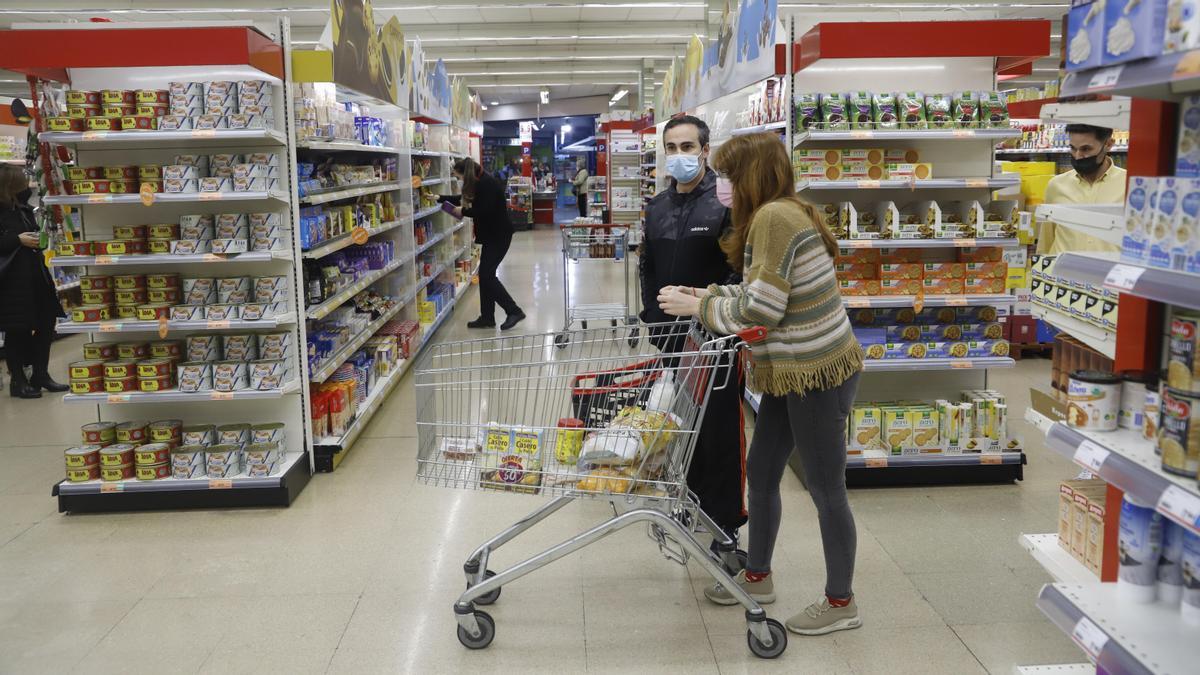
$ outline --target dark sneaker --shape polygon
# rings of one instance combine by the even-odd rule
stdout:
[[[501,330],[506,331],[512,328],[527,317],[521,309],[516,312],[507,316],[505,320],[501,325]]]
[[[486,320],[482,318],[478,318],[467,323],[467,327],[473,329],[477,329],[496,328],[495,320]]]

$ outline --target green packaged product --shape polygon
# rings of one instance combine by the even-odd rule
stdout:
[[[847,103],[845,95],[841,93],[826,93],[821,95],[821,112],[825,130],[848,130],[850,126],[847,110]]]
[[[977,92],[967,91],[960,91],[955,94],[954,103],[953,115],[956,126],[963,128],[973,128],[978,126],[979,116],[979,102]]]
[[[873,129],[872,100],[871,92],[859,91],[848,93],[849,107],[849,115],[851,128],[856,129]]]
[[[919,92],[903,92],[897,95],[897,105],[899,112],[899,127],[906,129],[926,129],[926,115],[923,95]]]
[[[890,93],[880,93],[873,96],[873,108],[875,128],[880,129],[896,129],[899,125],[899,117],[897,113],[896,97]]]
[[[930,94],[926,99],[926,112],[929,128],[945,128],[954,126],[954,119],[952,113],[953,104],[952,97],[947,94]]]
[[[819,95],[814,93],[802,93],[797,95],[797,101],[795,107],[795,116],[798,131],[804,131],[818,125],[820,120],[820,104]]]
[[[1006,97],[998,92],[993,91],[989,92],[980,92],[979,105],[979,114],[980,126],[995,128],[1007,128],[1009,124],[1009,114],[1007,108]]]

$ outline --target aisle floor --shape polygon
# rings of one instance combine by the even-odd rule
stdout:
[[[62,449],[77,440],[89,410],[46,399],[26,402],[0,396],[0,641],[0,672],[289,673],[577,672],[730,673],[1010,673],[1014,665],[1081,662],[1081,652],[1033,606],[1039,587],[1050,579],[1017,542],[1020,533],[1055,531],[1057,482],[1075,473],[1068,462],[1047,451],[1021,418],[1030,386],[1045,383],[1049,361],[1034,359],[993,374],[991,383],[1010,397],[1014,425],[1028,442],[1026,481],[1012,485],[854,490],[851,495],[859,541],[856,586],[864,627],[816,639],[792,635],[787,652],[775,662],[762,662],[748,653],[742,608],[709,606],[700,593],[708,581],[694,562],[687,570],[663,559],[641,528],[631,528],[511,584],[489,611],[497,621],[497,639],[487,651],[468,651],[458,644],[451,607],[463,585],[461,561],[478,543],[542,503],[539,498],[430,488],[414,482],[416,446],[411,378],[399,387],[335,473],[316,475],[291,508],[61,516],[49,491],[62,474]],[[823,566],[814,509],[800,482],[788,471],[782,486],[785,514],[774,564],[779,600],[767,612],[781,621],[816,599],[823,585]],[[524,330],[554,330],[562,321],[562,273],[555,230],[518,234],[501,275],[531,318]],[[604,504],[588,503],[569,507],[493,557],[493,569],[543,549],[607,517]],[[464,325],[478,310],[474,290],[450,319],[446,339],[468,336]],[[81,338],[55,344],[55,373],[79,352]]]

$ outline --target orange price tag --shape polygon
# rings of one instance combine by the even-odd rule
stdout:
[[[232,479],[213,479],[209,481],[209,489],[232,489]]]
[[[130,400],[130,394],[109,394],[107,397],[107,402],[112,404],[119,403],[124,403]]]
[[[234,397],[234,392],[219,392],[213,391],[210,396],[211,400],[232,400]]]
[[[364,228],[360,226],[353,229],[351,235],[351,241],[356,244],[359,245],[365,244],[369,238],[369,232]]]
[[[986,188],[990,186],[990,179],[982,178],[969,178],[965,180],[965,186],[968,188]]]
[[[210,138],[216,136],[216,129],[193,129],[191,136],[199,138]]]
[[[957,129],[952,131],[952,136],[957,138],[966,137],[972,137],[976,136],[975,130],[965,129]]]
[[[87,141],[98,140],[102,139],[106,137],[108,132],[104,131],[87,131],[83,132],[82,136],[82,140]]]
[[[112,195],[108,194],[90,194],[88,196],[87,203],[91,204],[100,203],[108,203],[112,201]]]
[[[853,139],[870,139],[874,138],[874,132],[870,130],[854,130],[856,131],[851,131],[850,136]]]
[[[865,464],[867,468],[886,468],[888,465],[888,459],[885,457],[869,457],[865,459]]]
[[[857,180],[856,183],[857,187],[861,189],[877,189],[881,187],[881,184],[879,180]]]
[[[975,238],[963,238],[961,239],[954,239],[952,244],[956,247],[976,247],[977,243]]]
[[[967,299],[964,297],[947,297],[945,304],[948,306],[963,306],[967,305]]]
[[[98,326],[99,332],[103,333],[114,332],[120,332],[123,324],[119,322],[101,322]]]
[[[980,463],[987,465],[997,465],[1002,463],[1002,455],[998,453],[982,453],[980,456]]]
[[[152,184],[142,184],[139,192],[142,204],[148,207],[154,204],[156,197]]]
[[[968,360],[955,360],[950,362],[950,367],[953,369],[972,369],[974,366],[973,362]]]
[[[223,197],[221,192],[200,192],[199,195],[199,200],[204,201],[208,201],[221,200]]]
[[[158,334],[161,340],[167,337],[169,330],[169,319],[166,317],[160,317],[158,320]]]
[[[918,294],[914,296],[913,308],[915,312],[921,312],[925,305],[925,296],[923,292],[919,292]]]
[[[866,308],[871,306],[871,303],[869,299],[864,297],[846,297],[846,306],[853,308]]]
[[[124,492],[124,484],[120,482],[105,482],[100,485],[100,492],[103,494],[107,493]]]
[[[230,320],[209,320],[207,323],[207,328],[211,330],[224,329],[230,328]]]
[[[844,246],[848,248],[871,248],[871,240],[848,240],[844,242]]]
[[[99,265],[106,265],[115,264],[117,261],[117,257],[113,256],[104,255],[95,256],[94,264]]]

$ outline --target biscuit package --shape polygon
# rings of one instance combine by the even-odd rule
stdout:
[[[820,99],[818,94],[812,93],[801,93],[797,95],[797,101],[795,105],[795,113],[797,128],[798,131],[803,131],[814,127],[818,127],[821,119]]]
[[[890,93],[878,93],[873,96],[873,104],[874,126],[878,129],[895,129],[899,127],[899,118],[896,99],[894,95]]]
[[[820,107],[824,130],[850,130],[850,120],[847,101],[845,95],[841,93],[825,93],[820,95]]]
[[[931,94],[925,98],[925,108],[929,128],[941,129],[954,126],[953,109],[953,100],[948,94]]]
[[[849,103],[848,112],[851,129],[860,129],[865,130],[874,128],[873,117],[873,105],[871,92],[855,91],[848,93],[847,98]]]
[[[904,92],[898,94],[896,102],[899,115],[899,127],[905,129],[926,129],[926,106],[924,96],[919,92]]]
[[[955,125],[961,128],[973,128],[978,126],[979,116],[979,106],[978,93],[971,91],[961,91],[954,94],[953,107],[953,118]]]

